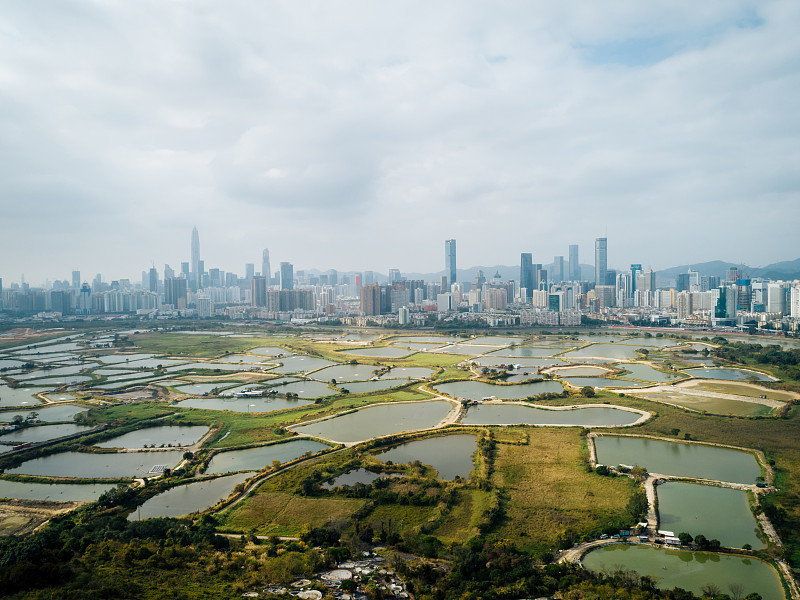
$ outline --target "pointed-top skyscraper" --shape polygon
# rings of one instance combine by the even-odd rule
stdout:
[[[198,230],[195,226],[192,231],[191,242],[191,253],[190,272],[192,285],[192,289],[195,290],[199,287],[200,281],[199,265],[200,259],[199,236]]]
[[[266,278],[266,284],[268,288],[270,284],[271,273],[270,268],[271,270],[269,250],[265,248],[262,254],[262,270],[261,275]]]
[[[457,275],[456,258],[456,239],[445,240],[445,269],[448,280],[447,284],[450,286],[456,282]]]

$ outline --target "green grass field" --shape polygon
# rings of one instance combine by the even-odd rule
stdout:
[[[487,491],[468,489],[458,490],[456,503],[433,533],[437,537],[446,543],[463,543],[478,534],[478,529],[483,513],[490,507],[492,500],[492,493]]]
[[[635,486],[628,478],[606,478],[586,471],[582,448],[583,439],[576,429],[550,429],[538,428],[531,432],[529,446],[498,444],[496,453],[493,483],[504,490],[508,497],[506,511],[507,517],[498,530],[498,535],[524,548],[538,550],[555,548],[559,536],[570,531],[579,536],[601,529],[616,520],[624,525],[625,507]]]

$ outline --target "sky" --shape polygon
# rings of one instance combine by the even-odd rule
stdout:
[[[579,243],[582,263],[593,264],[594,238],[608,236],[608,267],[624,267],[635,261],[656,269],[720,259],[757,266],[800,257],[796,234],[800,219],[800,4],[795,0],[484,2],[186,0],[17,2],[0,0],[0,275],[5,282],[68,279],[74,268],[88,281],[99,271],[106,279],[139,278],[142,270],[189,260],[191,228],[198,227],[204,264],[243,275],[246,262],[260,264],[261,250],[269,247],[274,271],[282,260],[304,269],[434,272],[444,268],[444,239],[457,238],[459,267],[518,263],[520,252],[533,252],[535,262],[547,263]]]

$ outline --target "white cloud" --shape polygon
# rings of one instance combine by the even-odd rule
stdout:
[[[103,3],[75,0],[41,11],[24,3],[5,7],[0,29],[0,207],[3,217],[0,276],[63,277],[74,267],[115,277],[134,276],[150,264],[186,260],[191,226],[198,225],[205,263],[240,272],[268,245],[275,261],[291,260],[299,267],[424,271],[440,269],[443,239],[457,237],[460,265],[516,262],[519,251],[533,251],[543,262],[578,242],[588,257],[593,238],[608,231],[610,263],[644,262],[656,267],[721,258],[763,264],[792,257],[794,229],[800,218],[797,154],[800,119],[794,106],[800,87],[799,7],[792,1],[551,3],[295,2],[181,2]],[[743,225],[752,244],[741,245]]]

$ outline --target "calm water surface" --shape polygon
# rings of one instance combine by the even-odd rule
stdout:
[[[0,435],[0,441],[7,442],[38,442],[50,440],[77,433],[88,431],[93,427],[68,423],[66,424],[42,425],[34,425]]]
[[[494,397],[504,399],[520,399],[548,392],[555,393],[560,393],[564,390],[562,384],[557,381],[544,381],[533,383],[509,385],[495,385],[477,381],[458,381],[435,386],[435,389],[456,398],[463,398],[471,400],[480,400],[487,397]]]
[[[610,436],[600,436],[595,439],[598,463],[608,465],[638,465],[646,467],[650,472],[666,475],[703,478],[738,483],[753,484],[761,472],[754,456],[746,452],[725,448],[646,439]]]
[[[14,473],[58,477],[109,478],[118,478],[141,477],[147,474],[154,465],[165,465],[170,469],[182,460],[183,451],[170,450],[166,451],[119,453],[91,453],[65,452],[29,460],[15,468],[7,469],[6,473]]]
[[[175,405],[181,408],[192,408],[206,410],[214,410],[247,413],[256,413],[271,412],[288,408],[298,408],[313,403],[309,400],[299,399],[289,399],[277,397],[235,398],[193,398],[179,402]]]
[[[760,381],[772,381],[775,379],[765,374],[749,370],[733,368],[693,368],[684,370],[686,373],[696,377],[720,379],[735,381],[746,381],[752,378],[755,378]]]
[[[347,350],[342,351],[344,354],[368,357],[387,358],[400,358],[410,355],[412,352],[406,349],[398,347],[383,347],[379,348],[371,348]]]
[[[176,446],[186,446],[194,444],[210,429],[206,426],[156,426],[133,431],[96,444],[96,446],[104,448],[141,448],[145,446],[159,446],[169,444]]]
[[[728,593],[727,585],[740,582],[744,587],[743,596],[756,591],[765,600],[786,600],[777,571],[768,564],[757,559],[710,553],[670,550],[642,545],[624,544],[613,544],[590,552],[581,560],[587,569],[598,571],[605,569],[612,571],[620,567],[633,570],[641,574],[658,577],[658,586],[663,589],[682,588],[701,596],[703,586],[708,583],[717,583],[723,592]]]
[[[385,462],[390,461],[397,464],[404,464],[418,460],[424,464],[430,465],[438,471],[439,479],[452,480],[458,475],[466,480],[473,468],[473,454],[477,448],[476,436],[472,434],[454,434],[411,441],[382,452],[376,453],[376,457]]]
[[[115,487],[113,484],[55,484],[20,482],[0,480],[0,497],[34,500],[66,501],[94,501],[104,492]]]
[[[740,548],[748,543],[755,549],[764,548],[765,544],[759,539],[756,533],[758,526],[749,506],[747,492],[740,490],[680,482],[667,482],[657,487],[659,520],[659,528],[676,533],[686,532],[694,536],[702,534],[709,539],[719,539],[723,546]]]
[[[405,431],[412,431],[431,428],[440,422],[454,406],[448,401],[425,401],[427,402],[399,403],[372,406],[358,411],[296,428],[296,432],[343,442],[354,442]]]
[[[329,448],[329,446],[312,440],[300,439],[282,443],[243,450],[228,451],[215,454],[208,465],[207,474],[219,474],[245,470],[249,471],[260,470],[271,464],[275,460],[284,463],[298,458],[309,452],[313,454]]]
[[[514,404],[485,404],[469,407],[466,414],[460,422],[467,425],[508,425],[519,424],[542,425],[569,425],[589,427],[596,426],[629,425],[640,418],[641,414],[610,407],[590,407],[561,410],[557,410]]]
[[[0,422],[12,420],[14,416],[19,415],[26,417],[32,412],[36,412],[40,420],[44,422],[72,421],[76,414],[89,410],[79,406],[64,404],[52,405],[54,406],[41,405],[20,410],[15,410],[0,412]]]
[[[128,516],[129,521],[158,517],[178,517],[210,508],[231,494],[235,486],[245,481],[253,473],[238,473],[223,477],[175,487],[153,497],[148,500]]]

